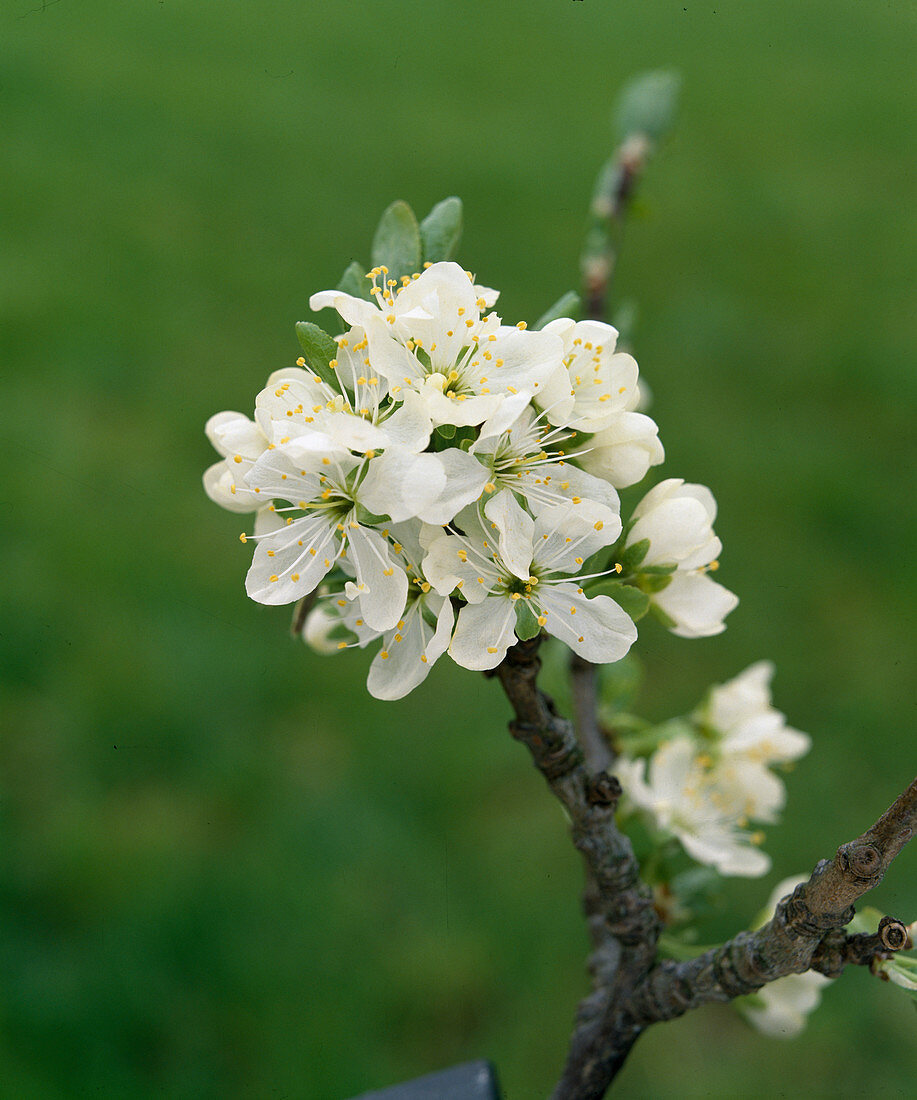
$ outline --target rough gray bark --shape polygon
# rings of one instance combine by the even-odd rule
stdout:
[[[880,882],[893,859],[917,830],[917,778],[870,829],[838,849],[833,860],[820,860],[808,881],[779,903],[773,919],[756,932],[741,932],[732,940],[689,961],[656,960],[657,943],[661,927],[649,887],[642,883],[630,840],[617,829],[614,816],[621,789],[616,779],[588,764],[570,721],[557,714],[552,702],[537,686],[539,637],[513,646],[495,672],[515,712],[509,731],[529,749],[535,764],[569,815],[573,842],[584,858],[587,870],[586,911],[593,943],[589,964],[594,990],[580,1004],[564,1070],[552,1100],[598,1100],[603,1097],[642,1032],[650,1025],[668,1020],[707,1003],[727,1001],[752,992],[785,975],[814,969],[834,977],[848,964],[866,965],[908,945],[906,928],[899,920],[886,917],[875,936],[847,936],[842,930],[853,917],[853,903]]]

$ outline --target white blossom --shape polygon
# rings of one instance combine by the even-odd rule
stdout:
[[[497,666],[516,637],[517,615],[525,616],[537,633],[538,626],[560,639],[586,659],[601,664],[621,659],[638,635],[631,619],[609,596],[586,597],[576,578],[570,576],[593,552],[614,541],[621,524],[616,514],[603,506],[588,502],[547,507],[534,518],[526,513],[507,489],[492,496],[483,509],[485,523],[473,512],[459,516],[463,533],[445,533],[432,542],[422,568],[433,586],[444,597],[457,589],[467,602],[460,612],[449,653],[461,666],[479,671]]]
[[[503,326],[495,313],[482,314],[490,302],[461,267],[453,262],[434,263],[414,280],[406,277],[399,287],[394,279],[375,285],[383,269],[373,270],[375,304],[334,290],[313,295],[309,303],[314,311],[331,305],[349,323],[364,328],[374,372],[388,381],[392,398],[400,400],[406,390],[416,391],[434,425],[474,426],[487,423],[488,435],[512,425],[532,397],[561,368],[562,342],[551,333],[525,331],[525,325]]]
[[[625,545],[629,547],[648,540],[648,549],[638,568],[661,567],[675,568],[667,584],[652,595],[652,601],[669,622],[673,634],[688,638],[711,636],[725,630],[723,619],[737,606],[738,597],[706,576],[707,571],[715,569],[722,546],[712,527],[716,514],[716,503],[710,490],[699,484],[687,484],[681,479],[666,479],[649,491],[635,508]]]
[[[658,427],[650,417],[640,412],[624,411],[615,416],[609,426],[598,432],[589,440],[588,447],[581,459],[583,467],[595,476],[604,479],[617,488],[625,488],[641,481],[650,467],[664,462],[664,449],[658,437]]]
[[[592,320],[576,322],[567,318],[559,318],[549,323],[542,331],[556,335],[562,341],[564,372],[551,377],[548,386],[540,391],[536,403],[547,410],[551,423],[589,433],[596,433],[608,428],[620,413],[635,409],[639,399],[637,362],[628,354],[614,351],[618,333],[611,325]]]
[[[677,838],[689,855],[698,862],[713,866],[723,875],[758,877],[770,868],[770,858],[756,846],[762,837],[745,829],[743,791],[732,786],[729,777],[710,765],[693,738],[687,735],[678,735],[660,746],[649,760],[623,758],[616,762],[615,771],[631,804],[649,814],[657,828]]]

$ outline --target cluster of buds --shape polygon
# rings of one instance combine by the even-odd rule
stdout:
[[[311,309],[334,308],[347,330],[334,339],[312,324],[297,326],[307,357],[273,374],[256,400],[253,420],[234,412],[218,413],[206,425],[210,440],[223,457],[203,477],[208,496],[233,512],[255,512],[253,530],[240,538],[256,545],[245,588],[254,600],[271,605],[315,599],[302,631],[307,642],[322,651],[380,643],[367,685],[375,697],[395,700],[415,688],[443,652],[467,669],[493,669],[513,643],[545,630],[591,662],[608,663],[624,657],[638,635],[634,623],[651,606],[674,632],[690,638],[718,633],[737,598],[710,578],[721,546],[712,529],[716,506],[708,489],[670,478],[649,491],[624,525],[617,490],[639,482],[665,456],[654,421],[640,411],[637,362],[616,348],[617,331],[607,324],[556,317],[539,330],[504,325],[491,308],[498,296],[453,262],[442,261],[396,281],[383,266],[371,270],[367,298],[335,289],[313,295]]]

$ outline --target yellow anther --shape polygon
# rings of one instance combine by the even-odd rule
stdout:
[[[473,327],[474,323],[473,319],[469,319],[471,318],[465,320],[466,327],[470,328]]]
[[[599,531],[603,529],[604,525],[603,521],[597,521],[593,526],[596,531]]]
[[[539,626],[544,626],[546,623],[546,614],[543,614],[538,617],[537,621]]]
[[[511,596],[511,601],[515,601],[521,598],[521,594],[519,593],[512,593]]]
[[[519,321],[516,326],[520,331],[527,329],[527,323],[524,321]]]
[[[340,650],[344,648],[347,648],[348,643],[344,641],[342,641],[337,643],[337,649]]]
[[[498,652],[498,647],[492,646],[488,646],[487,651],[489,654],[493,654]]]
[[[713,560],[715,561],[710,562],[708,568],[710,571],[714,571],[718,570],[719,566],[718,560]]]
[[[504,364],[504,360],[501,358],[497,358],[495,362],[495,367],[497,368],[501,368]]]
[[[234,462],[236,463],[240,463],[243,461],[242,456],[238,454],[234,456]]]
[[[583,558],[581,557],[577,557],[573,560],[575,560],[575,564],[579,565],[583,564]]]
[[[607,393],[601,395],[599,399],[600,402],[604,402],[610,399],[611,395]]]
[[[327,457],[323,457],[322,460],[322,464],[325,465],[329,465],[331,464],[331,460]]]
[[[428,663],[428,659],[427,659],[426,655],[422,654],[420,657],[421,662],[424,663]]]
[[[269,579],[270,582],[273,583],[277,582],[280,578],[276,575],[271,575]]]
[[[393,543],[393,548],[395,552],[400,554],[403,548],[401,544],[396,542],[397,543]]]
[[[467,562],[467,551],[464,549],[460,549],[457,551],[457,555],[462,562]]]
[[[565,491],[569,488],[570,484],[570,482],[568,481],[564,481],[560,483],[560,485],[561,489]]]
[[[339,607],[346,607],[348,602],[348,601],[344,599],[340,599],[336,601],[336,602]]]
[[[581,498],[577,496],[575,496],[571,498],[572,503],[576,504],[581,503]]]
[[[460,316],[460,317],[464,315],[466,311],[464,307],[458,307],[457,312],[458,316]]]
[[[276,552],[273,550],[268,550],[267,552],[267,556],[272,557],[274,557]]]
[[[244,532],[240,534],[239,538],[242,543],[246,543],[247,541],[247,536]]]
[[[534,576],[530,576],[528,579],[528,584],[533,585],[533,586],[538,584],[538,578]]]
[[[486,493],[490,494],[494,492],[496,487],[493,482],[487,482],[484,488]]]
[[[316,552],[315,548],[311,547],[310,547],[308,552],[312,557],[316,556]]]
[[[297,582],[300,578],[300,574],[296,573],[292,574],[291,575],[291,579],[293,582]]]
[[[364,453],[364,458],[371,459],[375,457],[375,450],[369,450]]]
[[[426,261],[423,263],[423,267],[425,270],[431,266],[432,266],[432,262],[430,261]]]
[[[395,570],[391,567],[388,568],[383,571],[384,576],[392,576]]]
[[[424,593],[429,592],[431,585],[427,582],[423,582],[420,587]]]
[[[570,609],[570,613],[571,615],[576,614],[576,610],[577,610],[575,606],[571,606]]]
[[[386,660],[389,658],[389,653],[385,650],[381,650],[379,656],[380,654],[381,659]]]

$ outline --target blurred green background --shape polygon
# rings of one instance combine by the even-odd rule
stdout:
[[[462,262],[501,292],[501,315],[532,320],[575,281],[592,178],[611,147],[610,106],[621,83],[644,68],[677,67],[684,77],[678,130],[650,168],[618,272],[618,291],[640,302],[634,350],[653,391],[670,475],[710,484],[719,500],[723,581],[743,599],[722,637],[685,643],[646,623],[644,711],[655,719],[690,709],[702,688],[765,656],[777,660],[776,702],[816,743],[791,776],[785,821],[768,832],[775,869],[765,881],[731,883],[710,934],[726,937],[751,918],[779,877],[805,870],[874,820],[914,773],[914,637],[915,170],[917,9],[912,3],[562,0],[299,4],[282,0],[8,0],[0,17],[0,159],[4,500],[0,818],[0,1095],[12,1097],[344,1097],[480,1056],[495,1060],[508,1100],[544,1096],[561,1066],[576,1001],[586,991],[578,866],[561,814],[504,726],[509,712],[495,685],[441,662],[423,687],[400,703],[377,703],[365,692],[366,655],[317,658],[287,636],[288,612],[246,601],[241,522],[204,498],[199,475],[214,458],[201,429],[213,411],[250,408],[268,373],[298,356],[292,325],[353,258],[364,259],[381,209],[400,196],[421,212],[452,192],[467,204]],[[905,1095],[917,1070],[917,1017],[904,997],[859,971],[830,988],[803,1038],[783,1044],[756,1035],[728,1009],[707,1009],[646,1035],[620,1079],[619,1096]],[[917,848],[911,847],[871,901],[905,919],[917,918]]]

